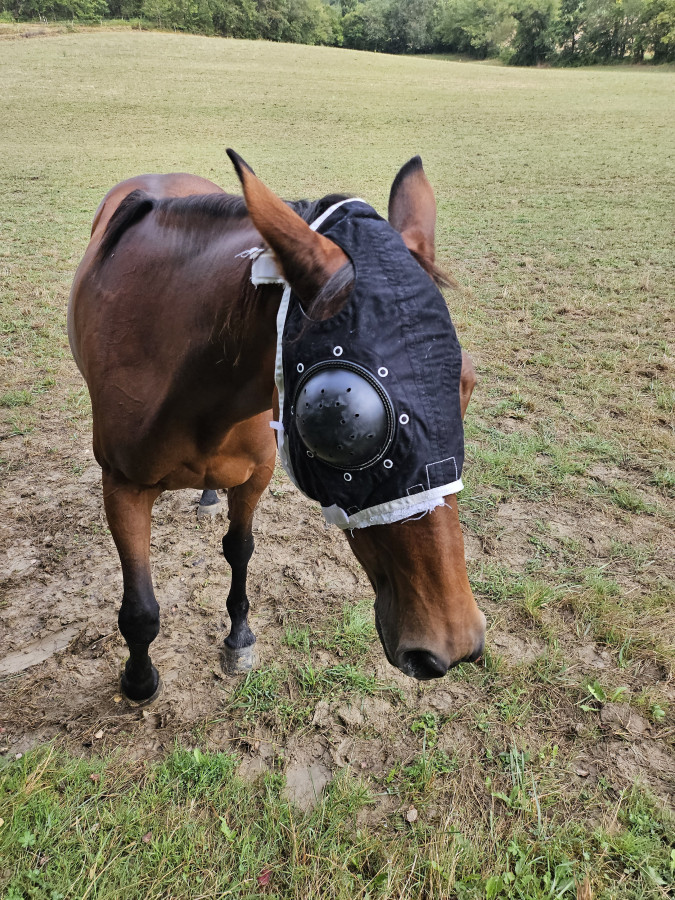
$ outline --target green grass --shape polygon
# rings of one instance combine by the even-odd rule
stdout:
[[[129,764],[118,758],[75,760],[46,747],[0,769],[0,854],[6,899],[83,897],[252,897],[264,894],[276,897],[337,898],[443,897],[542,898],[574,898],[577,878],[594,859],[593,879],[607,898],[661,896],[673,877],[672,824],[653,803],[635,790],[621,796],[613,818],[588,832],[564,820],[562,811],[552,828],[546,814],[551,756],[542,762],[514,745],[494,761],[495,777],[484,786],[496,814],[513,823],[508,844],[500,842],[494,816],[463,823],[451,812],[440,827],[430,827],[425,805],[442,779],[457,784],[459,764],[441,753],[425,754],[383,780],[390,786],[403,785],[406,814],[391,834],[378,834],[360,818],[377,799],[363,781],[347,770],[335,780],[311,815],[299,816],[283,795],[284,777],[271,773],[250,784],[237,775],[238,758],[232,754],[177,750],[159,764]]]
[[[404,685],[384,675],[371,606],[362,589],[330,606],[309,599],[283,619],[282,658],[240,681],[196,733],[232,722],[241,743],[267,739],[276,749],[268,774],[253,783],[238,777],[238,753],[218,753],[186,738],[159,762],[132,762],[123,731],[111,756],[82,760],[80,747],[39,749],[3,764],[0,780],[0,891],[6,900],[133,897],[422,898],[426,900],[568,900],[587,875],[596,900],[643,900],[668,896],[675,874],[673,822],[663,802],[599,751],[617,740],[599,721],[606,703],[626,704],[648,720],[650,730],[629,747],[640,757],[655,747],[672,759],[673,707],[664,688],[675,661],[673,510],[672,185],[672,72],[637,69],[517,70],[438,59],[409,58],[161,34],[96,32],[0,43],[0,427],[3,477],[30,488],[48,466],[70,480],[90,462],[82,455],[90,425],[89,400],[69,358],[64,313],[72,274],[85,248],[93,212],[109,186],[141,171],[192,171],[239,191],[224,148],[233,146],[280,195],[296,198],[341,191],[362,195],[384,213],[391,181],[402,162],[419,152],[437,195],[437,261],[452,271],[464,288],[448,297],[460,338],[475,359],[480,380],[466,420],[467,456],[460,512],[472,548],[471,582],[490,624],[484,663],[455,669],[438,685]],[[283,794],[287,754],[320,738],[344,762],[346,740],[355,761],[340,770],[315,810],[303,815]],[[380,716],[342,730],[338,709],[380,709]],[[492,641],[498,633],[535,643],[532,657]],[[601,654],[602,668],[591,671],[580,650]],[[50,553],[67,558],[70,531]],[[43,525],[29,518],[25,534],[32,540]],[[274,479],[275,496],[282,502],[286,482]],[[320,708],[334,724],[313,725]]]
[[[543,612],[550,608],[570,607],[577,615],[577,632],[586,634],[590,631],[598,642],[625,654],[656,660],[668,667],[675,665],[675,649],[672,644],[672,631],[675,626],[673,603],[675,584],[668,579],[648,581],[650,589],[639,593],[625,591],[605,567],[571,568],[565,563],[554,569],[547,567],[544,572],[535,558],[528,567],[531,571],[518,572],[503,565],[485,563],[471,571],[470,580],[477,597],[491,600],[505,612],[518,615],[523,622],[540,626],[541,634],[547,639],[552,638],[551,628],[543,622]],[[611,551],[613,558],[628,558],[637,572],[648,572],[655,559],[645,548],[629,548],[629,553],[615,542]],[[528,540],[540,553],[543,546],[547,558],[559,556],[535,536]],[[572,557],[578,557],[578,550],[574,547]]]
[[[304,662],[288,668],[270,667],[250,672],[236,689],[225,707],[226,715],[235,715],[240,712],[244,725],[254,727],[258,724],[277,726],[284,733],[307,725],[311,722],[317,702],[351,698],[356,702],[362,697],[384,694],[396,699],[400,693],[394,688],[348,663],[322,668],[314,666],[311,662]]]
[[[360,601],[351,601],[345,604],[340,617],[334,617],[325,621],[321,632],[314,634],[308,626],[291,623],[287,626],[283,639],[285,646],[298,651],[305,656],[310,655],[311,649],[321,648],[335,652],[339,658],[348,658],[357,663],[368,652],[376,635],[372,600],[370,598]]]
[[[19,406],[30,406],[33,402],[33,396],[29,391],[21,390],[19,391],[11,391],[0,396],[0,406],[7,408],[11,408]]]
[[[514,609],[523,612],[530,618],[537,620],[540,609],[559,598],[561,591],[551,584],[549,579],[545,581],[525,575],[520,575],[499,565],[485,565],[471,577],[472,588],[478,596],[486,597],[498,603],[510,603]]]

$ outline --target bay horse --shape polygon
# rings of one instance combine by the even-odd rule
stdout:
[[[106,195],[96,212],[89,245],[75,275],[68,309],[68,333],[73,355],[90,393],[93,418],[93,451],[101,468],[105,511],[121,564],[124,590],[117,623],[130,651],[120,682],[124,696],[135,703],[151,702],[162,685],[147,651],[159,632],[159,606],[154,594],[150,565],[151,508],[162,491],[189,488],[203,490],[202,502],[210,502],[216,489],[227,490],[229,527],[221,543],[233,575],[226,605],[232,625],[222,650],[225,671],[244,671],[251,667],[254,636],[248,624],[247,567],[254,548],[252,525],[255,506],[274,473],[276,444],[270,423],[277,400],[274,378],[280,284],[251,284],[251,263],[246,250],[263,245],[273,250],[284,274],[310,317],[323,320],[337,312],[349,294],[353,270],[343,250],[307,224],[337,200],[333,194],[316,201],[283,202],[236,153],[227,150],[243,187],[243,198],[225,193],[211,181],[188,174],[144,175],[120,183]],[[475,661],[484,650],[485,618],[476,605],[467,576],[457,503],[445,503],[421,518],[345,531],[348,542],[374,588],[377,629],[388,661],[417,680],[440,677],[460,661]],[[437,273],[434,263],[435,198],[418,156],[402,167],[391,188],[388,219],[430,279]],[[476,381],[471,360],[462,354],[460,391],[462,418]]]

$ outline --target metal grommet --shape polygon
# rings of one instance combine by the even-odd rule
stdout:
[[[389,459],[385,459],[383,463],[384,467],[387,469],[391,469],[393,466],[393,462]]]
[[[314,458],[314,454],[311,450],[307,450],[307,456],[310,458]]]
[[[296,367],[298,373],[300,373],[304,372],[304,364],[300,363],[298,363]]]
[[[388,376],[388,369],[385,367],[380,367],[378,370],[378,375],[382,378],[384,378]]]
[[[343,349],[342,347],[338,345],[333,348],[333,352],[334,356],[339,357],[343,354]]]
[[[404,413],[399,416],[399,423],[403,425],[404,425],[408,424],[409,420],[409,416],[408,415]]]
[[[351,473],[347,472],[345,472],[344,475],[344,479],[346,482],[350,482],[352,479],[352,477]]]

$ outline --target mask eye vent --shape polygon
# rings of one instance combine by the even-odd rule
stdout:
[[[305,448],[313,453],[315,458],[330,466],[347,471],[361,470],[371,466],[384,458],[392,443],[397,419],[389,396],[374,373],[364,367],[349,361],[329,359],[311,366],[302,374],[294,396],[302,398],[302,416],[292,412],[296,432]]]

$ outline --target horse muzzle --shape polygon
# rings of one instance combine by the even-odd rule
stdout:
[[[404,649],[397,652],[395,665],[405,674],[420,681],[424,681],[442,677],[452,668],[463,662],[474,662],[482,656],[484,649],[484,635],[472,651],[464,657],[448,663],[446,659],[426,649]]]
[[[457,636],[452,634],[441,644],[437,639],[426,641],[420,635],[416,641],[409,636],[397,642],[393,635],[387,635],[388,629],[382,625],[376,609],[376,627],[386,656],[389,662],[405,674],[420,681],[425,681],[443,677],[452,668],[464,662],[476,662],[484,653],[485,633],[485,616],[478,610],[478,619],[471,634],[462,636],[464,640],[459,641]],[[456,650],[461,643],[463,650]],[[396,645],[395,649],[391,649],[392,644]]]

